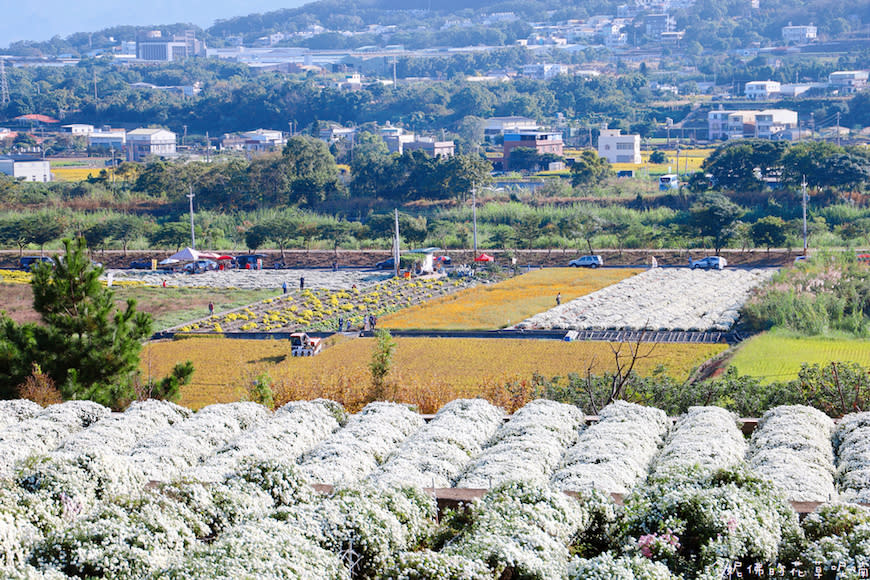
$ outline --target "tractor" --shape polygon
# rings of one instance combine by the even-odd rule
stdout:
[[[291,352],[292,356],[312,356],[317,354],[323,349],[323,343],[321,338],[315,338],[309,337],[304,331],[290,334]]]

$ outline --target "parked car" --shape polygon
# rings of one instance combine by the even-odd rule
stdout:
[[[202,259],[186,264],[183,269],[184,272],[193,273],[199,273],[211,270],[218,270],[218,263],[209,259]]]
[[[381,270],[391,270],[395,268],[395,259],[392,257],[385,260],[376,263],[374,268]]]
[[[570,261],[568,265],[572,267],[584,267],[595,268],[603,266],[603,258],[599,255],[587,255]]]
[[[723,269],[727,266],[727,262],[724,258],[717,256],[710,256],[694,261],[690,259],[690,267],[693,269],[703,269],[707,270],[714,269],[719,270]]]
[[[129,265],[129,269],[152,269],[152,260],[133,260]]]
[[[263,260],[267,256],[258,254],[251,254],[247,255],[241,255],[236,257],[235,262],[238,269],[253,269],[255,270],[263,268]]]
[[[51,257],[43,256],[24,256],[19,259],[19,268],[26,271],[32,271],[35,265],[41,262],[54,266],[55,262]]]

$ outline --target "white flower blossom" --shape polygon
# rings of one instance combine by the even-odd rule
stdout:
[[[655,460],[653,475],[659,477],[693,466],[712,470],[733,467],[744,460],[747,446],[742,432],[738,429],[736,415],[720,407],[706,406],[693,406],[678,419],[665,445]]]
[[[758,269],[748,270],[736,269],[705,271],[655,268],[647,271],[529,318],[518,324],[518,328],[597,329],[659,330],[728,331],[739,317],[739,310],[748,298],[752,289],[764,282],[775,273],[775,269]]]
[[[659,409],[618,401],[604,408],[599,415],[599,422],[590,426],[580,434],[578,442],[568,450],[551,481],[559,489],[576,491],[593,488],[610,493],[627,493],[637,482],[646,477],[651,462],[667,434],[670,424],[666,414]]]
[[[503,411],[482,399],[457,399],[442,407],[433,419],[403,442],[401,446],[371,477],[375,482],[402,485],[415,485],[419,487],[450,487],[466,464],[481,451],[482,447],[503,422]]]
[[[9,426],[0,433],[0,477],[9,476],[16,462],[32,454],[43,454],[55,449],[63,440],[72,434],[86,428],[109,415],[110,409],[89,401],[69,401],[64,403],[50,406],[36,416]]]
[[[160,481],[170,481],[198,462],[204,459],[236,437],[243,431],[264,422],[270,414],[263,406],[248,402],[239,403],[219,404],[207,406],[186,420],[167,428],[153,436],[136,444],[130,454],[133,463],[139,466],[149,480]]]
[[[676,578],[663,563],[653,561],[639,555],[631,556],[615,556],[610,552],[604,552],[598,556],[588,559],[575,558],[570,564],[569,578],[580,580],[671,580]]]
[[[43,411],[43,407],[36,403],[27,399],[15,399],[13,400],[0,400],[0,431],[9,426],[34,417]]]
[[[309,450],[340,427],[334,412],[343,411],[337,403],[323,400],[305,401],[288,403],[276,411],[268,421],[244,432],[199,464],[187,469],[186,476],[201,481],[219,481],[240,467],[243,461],[261,461],[273,459],[285,462],[293,462],[303,453]]]
[[[190,410],[167,401],[151,400],[133,402],[123,413],[114,413],[95,424],[66,438],[57,450],[64,452],[79,453],[98,451],[125,454],[138,442],[188,418],[191,414]]]
[[[568,447],[577,440],[578,433],[583,427],[584,416],[576,406],[544,400],[534,400],[515,412],[509,421],[496,432],[486,449],[469,464],[456,486],[462,488],[479,488],[488,489],[509,480],[531,480],[546,483]]]
[[[843,500],[855,502],[870,503],[870,411],[845,415],[839,422],[834,437],[834,442],[837,448],[837,477]]]
[[[771,481],[792,501],[832,501],[838,498],[834,482],[833,449],[831,439],[834,428],[833,421],[818,410],[804,406],[781,406],[770,410],[764,414],[752,436],[747,457],[750,466],[755,472]]]
[[[346,484],[358,481],[370,474],[382,462],[411,434],[424,424],[422,417],[404,405],[382,402],[369,403],[361,412],[352,416],[344,428],[334,433],[300,458],[300,471],[311,483],[334,484]]]

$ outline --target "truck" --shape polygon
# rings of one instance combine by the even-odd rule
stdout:
[[[313,356],[320,353],[323,347],[323,343],[321,338],[317,338],[309,337],[305,332],[297,332],[290,335],[291,353],[292,356]]]

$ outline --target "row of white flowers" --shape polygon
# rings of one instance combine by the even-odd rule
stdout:
[[[136,443],[178,423],[191,416],[191,410],[169,402],[151,399],[151,400],[133,402],[128,409],[122,413],[114,413],[93,425],[66,438],[59,447],[58,451],[71,453],[100,452],[128,453]]]
[[[837,477],[843,501],[870,503],[870,412],[863,412],[847,415],[842,418],[837,427],[834,437],[837,453]]]
[[[764,414],[752,436],[747,458],[750,466],[755,472],[771,481],[786,494],[786,498],[792,501],[833,501],[837,499],[837,492],[834,483],[834,457],[831,437],[834,431],[834,421],[821,412],[811,407],[795,405],[775,407]]]
[[[0,400],[0,432],[7,427],[36,416],[44,410],[38,403],[25,399],[15,399],[13,400]]]
[[[136,444],[130,454],[132,462],[139,467],[149,480],[168,481],[177,477],[193,465],[206,458],[235,438],[245,430],[265,422],[270,414],[266,408],[258,404],[249,402],[216,404],[205,407],[185,421],[167,428],[153,436]]]
[[[0,477],[11,475],[13,468],[17,462],[30,455],[45,453],[55,449],[61,442],[72,434],[86,428],[109,415],[110,409],[89,401],[69,401],[64,403],[51,406],[32,418],[10,425],[0,433]]]
[[[473,457],[478,455],[487,441],[503,423],[503,410],[482,399],[457,399],[442,407],[432,420],[403,442],[401,446],[371,477],[377,482],[424,487],[451,487],[463,469]]]
[[[621,401],[617,401],[604,408],[599,415],[599,422],[590,426],[580,434],[578,442],[568,450],[559,468],[550,480],[559,489],[577,491],[592,488],[611,493],[627,493],[636,483],[647,475],[650,464],[667,434],[671,422],[662,410]]]
[[[311,483],[330,484],[345,484],[359,481],[374,471],[410,435],[425,424],[423,418],[404,405],[382,402],[369,403],[361,412],[352,416],[345,427],[333,434],[301,457],[299,463],[301,471]]]
[[[664,447],[655,460],[652,474],[657,477],[665,477],[676,471],[683,471],[688,467],[696,466],[705,469],[716,469],[733,467],[744,460],[747,446],[743,435],[737,426],[737,418],[735,414],[720,407],[708,406],[695,406],[679,417]]]
[[[732,327],[739,316],[739,310],[753,289],[775,274],[774,269],[696,271],[682,268],[655,268],[588,295],[576,299],[534,316],[518,324],[520,328],[596,329],[618,328],[622,329],[708,330],[726,331]]]
[[[283,461],[293,461],[337,430],[340,426],[339,420],[346,420],[346,414],[339,404],[322,399],[312,401],[291,402],[278,409],[268,421],[245,431],[205,460],[187,470],[186,477],[200,481],[219,481],[229,474],[237,470],[243,461],[255,460],[260,461],[271,459]]]
[[[496,432],[489,446],[469,465],[455,486],[462,488],[479,488],[488,489],[508,480],[527,480],[547,482],[561,459],[566,449],[577,440],[579,430],[583,428],[584,416],[576,406],[545,400],[537,400],[529,403],[514,413],[510,420]]]
[[[508,577],[546,580],[565,577],[568,569],[569,555],[567,545],[570,539],[588,527],[593,520],[592,511],[601,498],[591,496],[588,502],[580,502],[555,490],[549,485],[526,481],[505,483],[491,490],[471,508],[470,523],[441,551],[447,555],[455,555],[486,562],[496,577]]]

